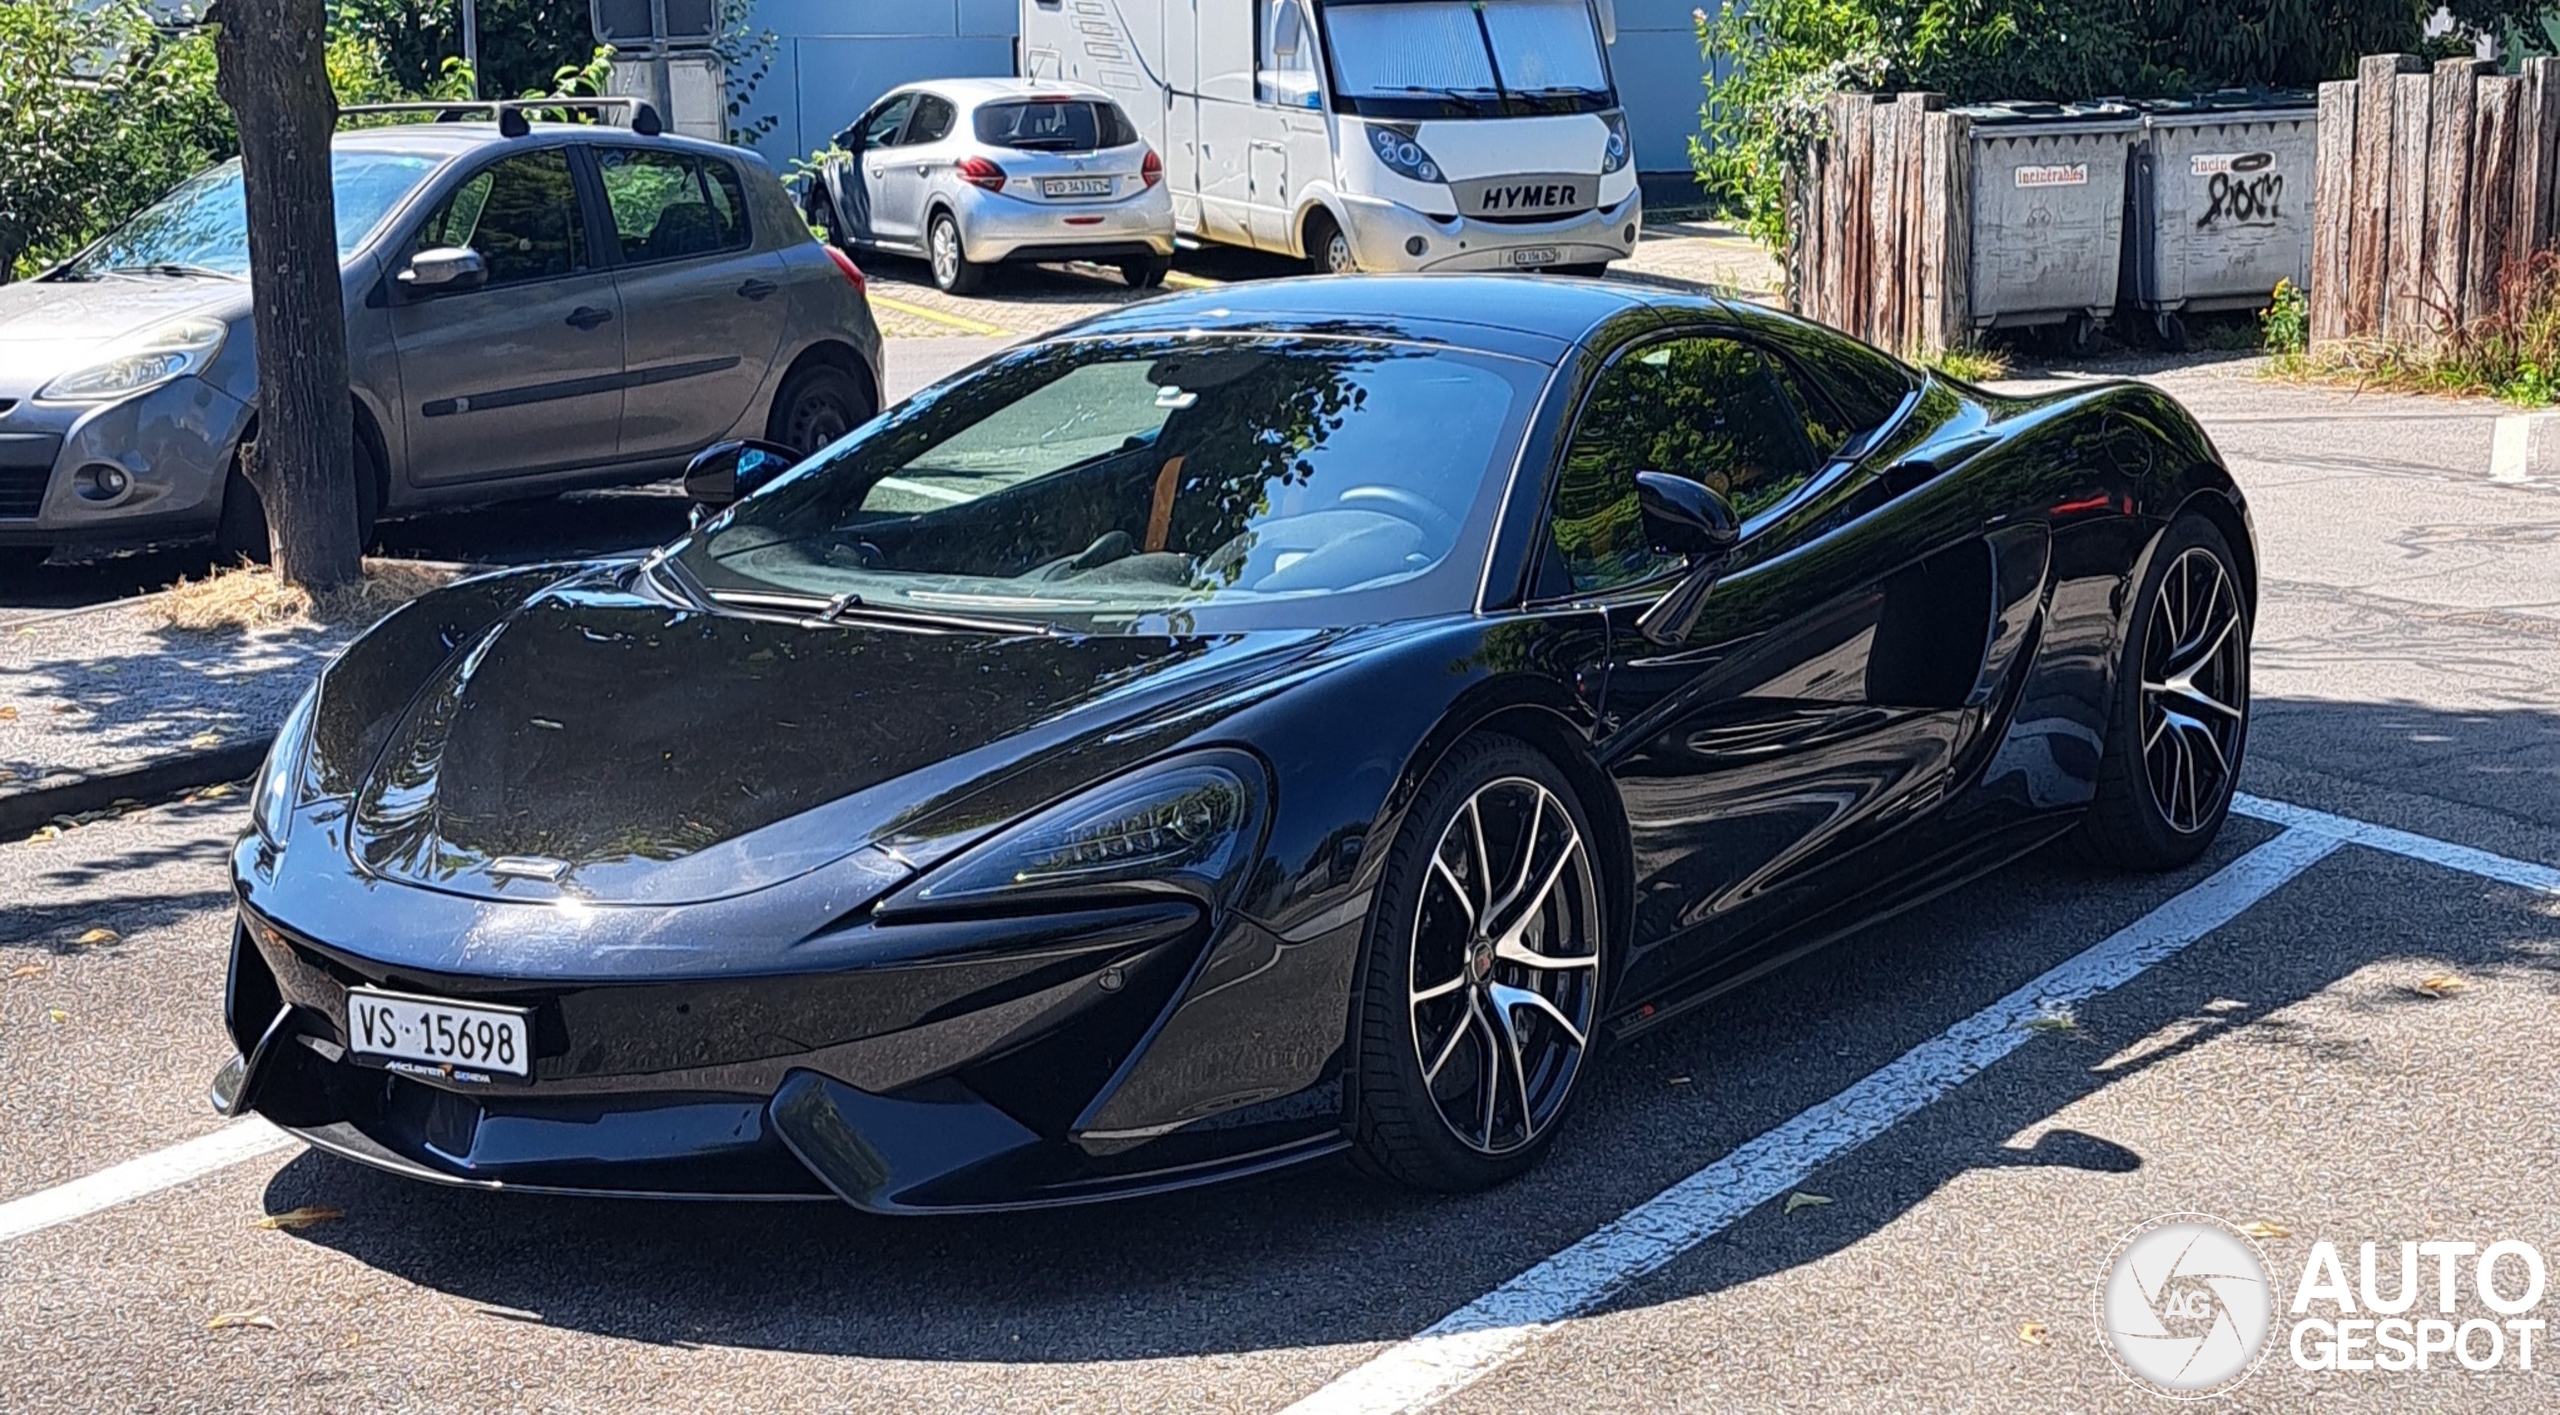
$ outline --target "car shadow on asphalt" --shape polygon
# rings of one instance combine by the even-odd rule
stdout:
[[[1727,996],[1604,1059],[1546,1164],[1509,1186],[1474,1196],[1423,1195],[1378,1186],[1337,1161],[1193,1193],[1018,1215],[886,1220],[831,1205],[674,1205],[512,1196],[415,1184],[311,1153],[282,1167],[263,1195],[269,1212],[328,1204],[346,1217],[296,1236],[505,1318],[639,1341],[920,1360],[1040,1363],[1238,1352],[1402,1339],[2118,930],[2276,833],[2236,817],[2205,861],[2173,875],[2131,877],[2091,870],[2043,852]],[[1802,1182],[1835,1202],[1791,1214],[1772,1202],[1613,1301],[1620,1307],[1683,1300],[1826,1259],[1891,1224],[1954,1180],[1989,1167],[2063,1166],[2108,1182],[2146,1164],[2124,1140],[2053,1125],[2075,1103],[2208,1045],[2320,1046],[2283,1012],[2378,963],[2418,976],[2442,969],[2560,993],[2560,922],[2525,892],[2350,845],[2204,941],[2080,1010],[2076,1026],[2039,1034],[1937,1103]],[[2467,766],[2436,769],[2448,791],[2560,754],[2560,719],[2548,714],[2447,714],[2396,705],[2295,703],[2270,746],[2283,756],[2372,737],[2458,735],[2478,748]],[[2373,992],[2365,981],[2350,1006],[2462,1005]],[[2560,831],[2529,823],[2537,858],[2560,858]]]

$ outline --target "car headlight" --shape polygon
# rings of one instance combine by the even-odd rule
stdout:
[[[201,370],[219,351],[228,333],[227,326],[218,320],[190,317],[161,324],[122,344],[105,360],[52,379],[38,391],[38,399],[57,401],[95,401],[125,396]]]
[[[1264,812],[1265,773],[1258,761],[1241,752],[1221,750],[1188,756],[1099,787],[1029,818],[943,864],[883,903],[880,912],[1022,903],[1050,895],[1175,893],[1213,905],[1223,900],[1255,851]]]
[[[250,801],[250,824],[271,848],[280,849],[284,846],[294,813],[299,808],[303,773],[319,691],[316,682],[288,713],[255,780]]]
[[[1632,148],[1624,113],[1620,111],[1607,114],[1604,119],[1607,125],[1607,134],[1601,175],[1608,175],[1624,169],[1631,162]]]
[[[1382,164],[1395,173],[1421,182],[1440,183],[1444,176],[1441,168],[1418,143],[1412,130],[1384,125],[1374,125],[1368,128],[1372,147]]]

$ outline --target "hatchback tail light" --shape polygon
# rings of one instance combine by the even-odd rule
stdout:
[[[1145,187],[1152,188],[1161,182],[1163,174],[1162,164],[1159,156],[1150,148],[1143,158],[1141,172],[1142,181]]]
[[[867,281],[858,267],[846,253],[832,245],[824,245],[823,249],[859,293],[867,298]]]
[[[1001,191],[1006,181],[1006,174],[998,164],[984,157],[971,156],[961,159],[956,165],[957,174],[966,182],[991,192]]]

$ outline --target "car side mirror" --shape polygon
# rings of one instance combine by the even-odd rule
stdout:
[[[406,288],[416,293],[450,293],[477,288],[487,280],[486,263],[477,251],[464,247],[438,247],[417,252],[394,278]]]
[[[1650,546],[1660,552],[1685,556],[1692,563],[1677,585],[1638,618],[1637,627],[1649,641],[1668,647],[1685,643],[1739,539],[1739,522],[1726,498],[1701,483],[1653,471],[1641,471],[1635,475],[1640,511]]]
[[[1297,6],[1293,4],[1285,4],[1274,17],[1271,36],[1272,52],[1275,58],[1292,61],[1299,53],[1304,43],[1304,19]]]
[[[864,146],[864,134],[860,126],[847,129],[835,136],[831,145],[835,148],[849,154],[857,152]]]
[[[719,442],[695,455],[687,465],[683,483],[686,495],[696,506],[709,510],[722,509],[774,480],[801,460],[799,453],[775,443],[749,439]]]
[[[1720,556],[1729,552],[1738,539],[1739,523],[1730,506],[1720,494],[1702,483],[1653,471],[1639,471],[1635,477],[1642,519],[1651,546],[1659,552],[1689,556]]]

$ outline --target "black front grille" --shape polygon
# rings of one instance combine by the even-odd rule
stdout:
[[[51,471],[50,467],[0,467],[0,519],[29,519],[37,515],[45,495]]]

